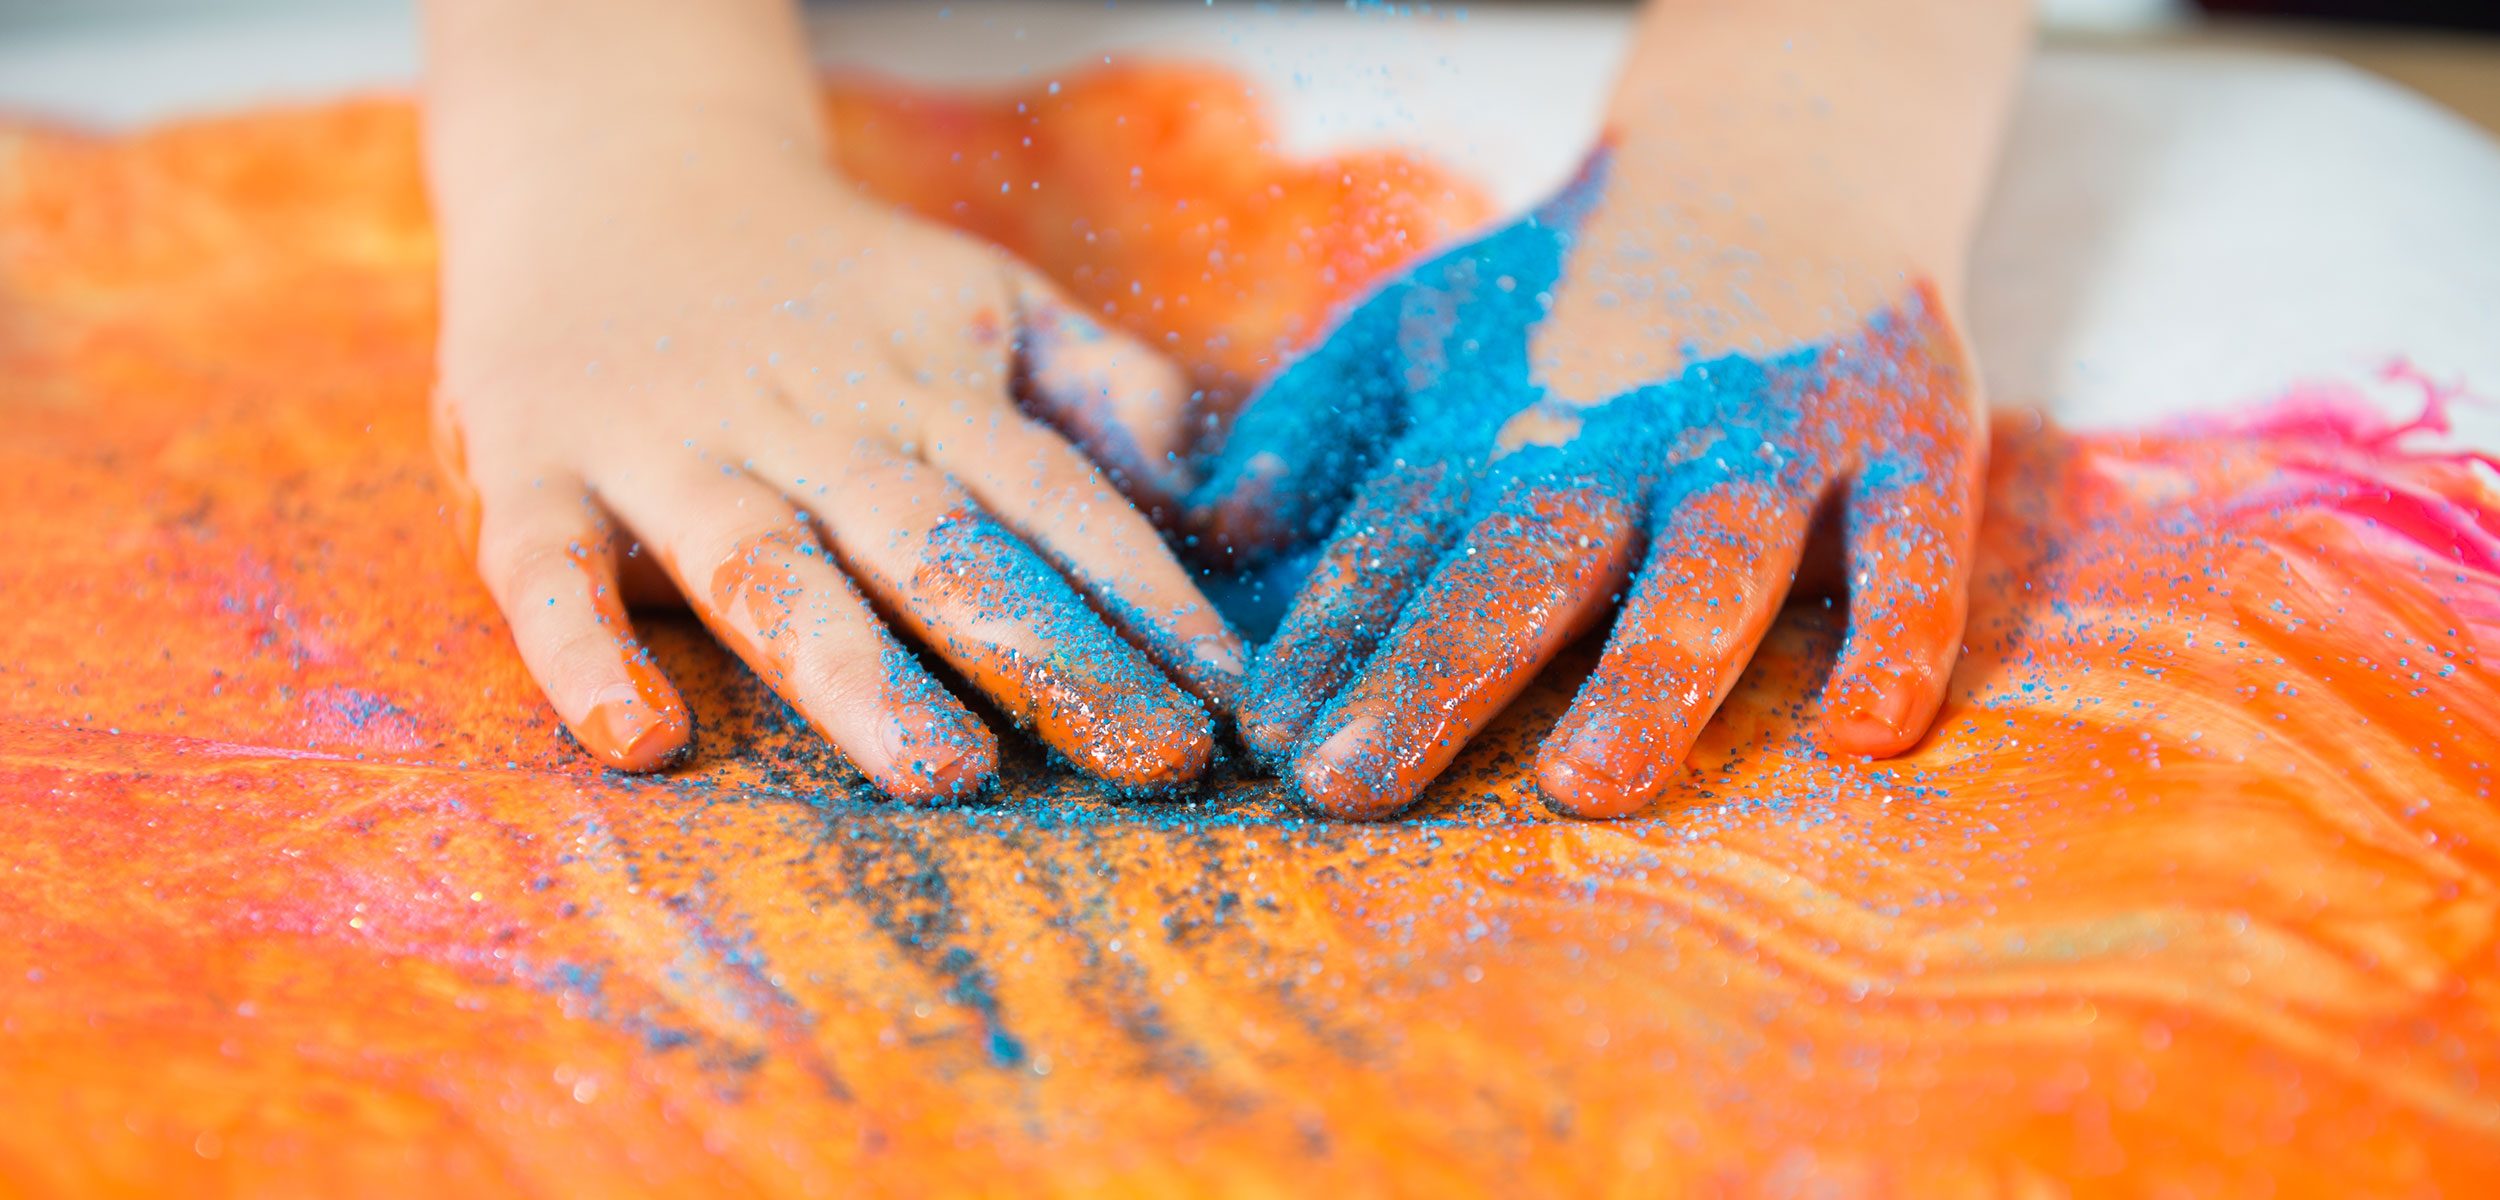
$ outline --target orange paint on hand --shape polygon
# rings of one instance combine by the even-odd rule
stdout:
[[[1778,615],[1802,553],[1815,490],[1807,480],[1776,484],[1726,484],[1682,501],[1670,519],[1681,531],[1663,538],[1648,567],[1654,578],[1626,604],[1603,666],[1584,683],[1571,712],[1537,752],[1540,793],[1575,816],[1620,817],[1647,807],[1673,777]]]
[[[855,587],[833,569],[831,555],[807,529],[794,524],[739,544],[714,567],[694,609],[715,637],[817,728],[885,794],[909,801],[946,802],[962,800],[993,780],[1000,755],[995,736],[920,667],[916,659],[879,624]]]
[[[947,513],[926,540],[911,578],[885,586],[901,598],[897,617],[917,638],[1006,708],[1014,722],[1088,773],[1121,789],[1159,791],[1198,778],[1214,755],[1212,717],[1132,646],[1115,636],[1053,568],[989,517],[967,504]]]
[[[1398,619],[1398,600],[1431,567],[1452,519],[1440,472],[1422,472],[1383,481],[1359,496],[1300,588],[1308,600],[1290,613],[1263,651],[1271,685],[1255,696],[1242,714],[1241,733],[1249,748],[1272,763],[1287,761],[1326,703],[1348,684]]]
[[[1333,702],[1321,722],[1333,732],[1302,749],[1291,765],[1292,780],[1305,800],[1333,816],[1367,819],[1390,816],[1413,802],[1510,700],[1604,609],[1629,572],[1635,546],[1633,513],[1618,499],[1540,487],[1503,502],[1414,600],[1407,619],[1385,636],[1382,649],[1348,691]]]
[[[605,766],[634,773],[660,770],[683,756],[691,734],[691,721],[676,690],[633,636],[624,601],[615,583],[614,546],[603,535],[594,541],[574,542],[565,553],[572,576],[565,583],[579,592],[602,635],[593,642],[592,659],[614,656],[606,662],[563,661],[552,687],[553,704],[576,740]],[[473,558],[477,537],[473,524],[464,529]],[[456,477],[448,484],[457,496],[466,492],[465,482]],[[532,611],[513,616],[514,623],[539,614]],[[522,605],[533,604],[539,596],[521,598]],[[559,599],[547,598],[552,612]],[[602,674],[611,682],[598,684]]]
[[[1854,623],[1826,698],[1825,740],[1834,751],[1885,757],[1908,750],[1922,738],[1943,698],[1965,625],[1973,547],[1983,512],[1986,445],[1974,410],[1972,368],[1959,340],[1943,325],[1943,304],[1932,283],[1920,283],[1911,310],[1920,317],[1877,329],[1866,350],[1885,370],[1844,376],[1824,401],[1831,406],[1831,428],[1855,442],[1860,463],[1893,453],[1916,465],[1915,479],[1886,483],[1859,482],[1851,514],[1877,527],[1851,530],[1847,556]]]
[[[573,728],[583,746],[609,766],[631,772],[652,771],[666,765],[685,747],[690,733],[689,722],[675,690],[651,662],[628,658],[624,668],[631,681],[629,689],[611,689],[593,698],[593,706]]]

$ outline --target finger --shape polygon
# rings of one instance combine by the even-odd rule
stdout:
[[[987,783],[995,774],[998,752],[994,737],[888,633],[789,500],[743,474],[664,477],[606,489],[622,516],[639,531],[707,627],[883,792],[899,799],[930,802],[964,797]]]
[[[1935,456],[1941,460],[1906,467],[1896,461],[1869,465],[1854,485],[1846,514],[1850,628],[1825,694],[1824,736],[1826,747],[1836,753],[1886,757],[1907,751],[1924,736],[1942,705],[1965,628],[1972,563],[1981,506],[1979,457],[1974,448]]]
[[[1982,505],[1986,448],[1985,407],[1974,392],[1975,369],[1932,288],[1921,286],[1902,307],[1873,322],[1858,369],[1837,379],[1835,399],[1862,427],[1885,434],[1867,453],[1843,512],[1850,630],[1825,692],[1824,743],[1833,752],[1879,756],[1902,753],[1920,741],[1940,710],[1966,622],[1972,562]]]
[[[475,559],[481,533],[482,505],[481,497],[469,474],[464,435],[457,411],[438,396],[429,424],[431,446],[450,501],[444,514],[449,520],[462,550]]]
[[[603,764],[630,771],[658,770],[686,748],[692,726],[681,699],[633,635],[617,585],[613,541],[606,516],[580,480],[546,481],[532,485],[490,486],[480,492],[477,561],[479,572],[506,618],[524,662],[575,739]]]
[[[1395,359],[1402,288],[1393,285],[1362,303],[1315,348],[1291,363],[1250,400],[1189,502],[1188,522],[1217,552],[1248,564],[1282,547],[1318,539],[1326,533],[1349,495],[1404,424],[1404,390]]]
[[[1646,558],[1597,666],[1539,752],[1536,778],[1541,795],[1564,812],[1587,817],[1618,817],[1645,807],[1671,778],[1748,663],[1790,590],[1822,488],[1820,479],[1804,485],[1766,477],[1712,482],[1659,513]]]
[[[908,632],[944,658],[1018,723],[1079,768],[1122,789],[1160,790],[1195,778],[1213,758],[1211,716],[1103,623],[1053,567],[987,514],[941,470],[866,447],[802,446],[775,455],[819,460],[800,499],[826,524],[844,565]],[[790,467],[765,462],[767,475]]]
[[[1372,819],[1407,807],[1456,756],[1469,738],[1500,710],[1613,595],[1628,569],[1638,512],[1626,499],[1599,488],[1542,485],[1503,501],[1437,570],[1351,688],[1329,708],[1293,763],[1292,779],[1307,801],[1334,815]]]
[[[1222,713],[1236,710],[1247,672],[1247,646],[1174,559],[1153,525],[1121,496],[1093,463],[1049,429],[999,405],[972,405],[962,426],[929,441],[929,455],[986,510],[1060,567],[1118,632],[1200,699]]]
[[[1455,494],[1447,472],[1432,469],[1381,476],[1368,484],[1336,526],[1332,539],[1300,588],[1275,635],[1258,655],[1240,722],[1242,740],[1256,754],[1271,762],[1282,762],[1305,735],[1322,708],[1365,663],[1456,532],[1464,495]]]
[[[1118,489],[1151,511],[1170,513],[1189,482],[1185,464],[1195,412],[1195,394],[1182,367],[1141,341],[1086,314],[1054,286],[1028,272],[1018,272],[1020,402],[1037,418],[1061,432],[1106,472]]]

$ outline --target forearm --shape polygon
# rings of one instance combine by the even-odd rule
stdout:
[[[425,156],[438,201],[474,195],[513,173],[538,173],[563,162],[605,163],[621,158],[661,159],[714,150],[780,152],[820,159],[824,141],[801,27],[791,0],[425,0]]]
[[[1956,288],[1978,218],[2029,34],[2027,0],[1650,0],[1609,111],[1611,132],[1626,157],[1664,148],[1680,170],[1707,169],[1674,182],[1694,204],[1729,209],[1785,238],[1811,228],[1819,239],[1877,241]]]

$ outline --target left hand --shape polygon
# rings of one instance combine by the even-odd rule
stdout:
[[[1925,272],[1842,221],[1798,221],[1772,250],[1740,212],[1719,229],[1667,220],[1681,198],[1652,163],[1602,150],[1582,178],[1527,218],[1435,259],[1379,291],[1252,401],[1191,505],[1202,533],[1244,557],[1324,534],[1331,539],[1253,674],[1241,728],[1254,752],[1289,765],[1289,781],[1320,810],[1347,817],[1381,817],[1407,807],[1558,650],[1623,602],[1601,662],[1540,750],[1535,779],[1547,801],[1576,816],[1619,816],[1644,808],[1664,789],[1782,607],[1825,498],[1839,497],[1852,606],[1848,638],[1823,694],[1825,746],[1838,753],[1890,756],[1916,744],[1940,708],[1963,629],[1986,443],[1974,371]]]

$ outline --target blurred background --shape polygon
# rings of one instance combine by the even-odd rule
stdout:
[[[201,103],[223,107],[239,100],[288,98],[405,77],[415,69],[407,28],[412,0],[0,0],[0,105],[113,124],[148,119]],[[2495,132],[2500,132],[2500,0],[2041,0],[2044,37],[2052,45],[2243,48],[2314,53],[2337,58],[2410,87]],[[285,55],[271,57],[259,32],[276,26],[288,30]],[[1540,4],[1535,7],[1597,9],[1626,6],[1622,4]],[[235,87],[238,72],[255,78],[257,89]],[[1517,6],[1478,1],[1477,11]],[[1154,0],[1131,0],[1130,8],[1152,8]]]

